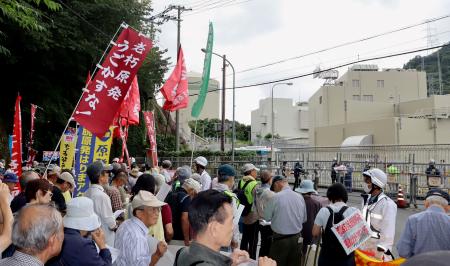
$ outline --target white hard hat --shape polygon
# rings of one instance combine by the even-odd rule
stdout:
[[[384,188],[387,183],[387,175],[381,170],[377,168],[374,168],[363,172],[363,175],[365,175],[371,178],[371,182],[381,188]]]
[[[432,164],[436,163],[435,162],[435,160],[434,159],[430,159],[429,163]]]
[[[206,167],[207,163],[208,163],[206,158],[202,156],[197,157],[195,160],[194,160],[196,164],[200,165],[204,167]]]

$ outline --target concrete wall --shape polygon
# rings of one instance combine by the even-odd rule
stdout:
[[[274,135],[278,134],[283,139],[299,138],[308,139],[309,118],[308,111],[308,106],[304,104],[302,106],[294,105],[293,99],[283,98],[274,98]],[[263,138],[268,134],[272,132],[272,113],[271,98],[267,98],[259,101],[259,108],[251,112],[251,138],[253,142],[258,140],[257,135],[259,135]]]

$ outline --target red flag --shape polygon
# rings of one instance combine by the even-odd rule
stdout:
[[[121,107],[120,112],[120,117],[126,119],[122,119],[121,124],[123,127],[128,121],[128,125],[139,125],[139,113],[141,109],[139,89],[137,77],[136,75],[132,83],[127,95],[124,100]]]
[[[132,29],[127,27],[121,33],[101,65],[96,65],[99,69],[95,74],[94,79],[90,82],[84,91],[80,102],[75,111],[73,118],[81,125],[98,137],[102,137],[108,130],[123,101],[138,70],[152,47],[152,42],[147,38]]]
[[[148,111],[143,112],[143,113],[146,125],[148,138],[149,138],[150,146],[150,150],[153,164],[154,168],[158,166],[157,147],[154,116],[152,111]]]
[[[29,141],[28,152],[27,166],[31,166],[35,156],[35,152],[34,154],[32,154],[32,150],[34,131],[34,127],[35,115],[37,107],[36,105],[32,104],[31,105],[31,110],[30,108],[31,118],[30,139]]]
[[[21,113],[20,104],[21,98],[19,94],[16,99],[15,108],[14,121],[13,132],[12,149],[12,153],[10,166],[12,171],[18,176],[21,176],[22,172],[22,136],[21,117]]]
[[[164,110],[175,111],[187,107],[189,102],[188,89],[188,81],[186,75],[186,68],[185,64],[184,55],[181,47],[180,46],[178,60],[177,64],[169,78],[166,82],[161,89],[161,93],[162,93],[166,100],[163,107]]]

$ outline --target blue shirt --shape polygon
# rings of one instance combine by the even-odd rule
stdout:
[[[450,216],[447,215],[443,209],[436,206],[430,206],[427,210],[409,217],[406,223],[405,228],[397,244],[397,248],[398,252],[401,257],[408,258],[418,254],[431,251],[450,250]]]
[[[274,232],[283,235],[288,235],[297,234],[301,232],[303,224],[307,219],[306,207],[305,202],[302,196],[296,192],[294,192],[288,185],[279,192],[274,195],[264,211],[264,219],[271,222],[271,227]]]
[[[116,233],[115,248],[120,250],[120,253],[115,263],[116,266],[148,266],[151,261],[151,256],[148,243],[147,237],[148,233],[148,229],[142,221],[136,217],[132,217],[121,224]]]

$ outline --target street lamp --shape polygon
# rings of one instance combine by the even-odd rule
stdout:
[[[271,156],[272,164],[274,163],[274,159],[275,155],[274,150],[274,110],[274,88],[278,85],[286,85],[291,86],[294,84],[291,82],[285,82],[283,83],[277,83],[272,86],[271,91]]]
[[[236,136],[235,121],[235,71],[234,67],[230,61],[226,58],[226,55],[220,55],[214,52],[211,53],[223,59],[223,93],[223,97],[225,97],[225,69],[226,65],[225,62],[226,62],[231,66],[233,73],[233,98],[232,127],[232,161],[234,164],[235,150],[235,140]],[[225,118],[225,108],[223,103],[222,110],[222,143],[223,141],[224,124]],[[205,53],[206,53],[206,49],[202,48],[201,51]],[[223,102],[224,104],[224,99]]]

